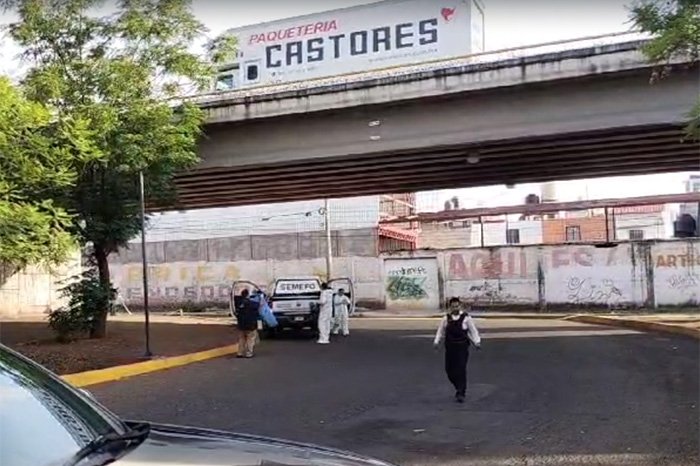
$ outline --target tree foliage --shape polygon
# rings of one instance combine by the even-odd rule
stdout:
[[[55,202],[74,214],[73,231],[83,244],[89,245],[102,285],[109,290],[111,286],[107,256],[122,247],[140,230],[138,173],[144,173],[148,203],[168,202],[174,194],[172,180],[175,173],[193,167],[198,161],[196,149],[204,114],[195,106],[185,103],[178,106],[169,104],[167,99],[183,91],[183,86],[202,88],[210,83],[213,69],[210,61],[191,52],[192,44],[205,30],[192,14],[188,0],[119,0],[115,14],[100,16],[94,14],[104,3],[97,0],[0,0],[17,12],[20,19],[9,27],[10,36],[23,48],[22,57],[31,65],[22,85],[29,99],[50,106],[54,111],[53,117],[58,123],[80,122],[79,128],[86,137],[81,148],[85,156],[71,159],[71,171],[77,174],[74,184],[53,192]],[[99,315],[90,334],[95,337],[104,335],[107,309],[95,309]]]
[[[94,310],[105,308],[109,309],[113,300],[116,296],[116,289],[104,287],[98,275],[94,269],[89,269],[80,276],[72,277],[69,282],[61,291],[62,296],[68,299],[68,304],[63,308],[52,311],[49,315],[49,326],[55,331],[58,342],[65,343],[70,342],[75,338],[91,331],[97,316]]]
[[[43,105],[29,101],[6,79],[0,77],[0,262],[19,269],[31,263],[51,264],[63,261],[74,244],[70,233],[71,217],[50,199],[50,194],[69,187],[75,182],[76,175],[70,165],[70,158],[81,158],[88,138],[83,122],[65,120],[58,124],[54,124],[50,110]]]
[[[632,18],[635,24],[640,30],[651,34],[652,38],[644,48],[644,52],[651,61],[662,65],[670,62],[674,59],[687,57],[696,62],[700,57],[700,0],[643,0],[634,6],[632,10]],[[687,128],[688,136],[700,139],[700,98],[695,104],[689,115],[691,120]],[[658,76],[663,77],[668,73],[665,68]]]

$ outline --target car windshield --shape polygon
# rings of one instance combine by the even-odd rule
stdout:
[[[111,433],[122,434],[126,428],[119,419],[86,395],[71,388],[55,376],[27,359],[0,346],[0,465],[25,466],[37,466],[61,464],[90,442],[103,435]]]

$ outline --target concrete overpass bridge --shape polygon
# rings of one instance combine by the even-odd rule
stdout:
[[[355,75],[198,96],[194,98],[207,114],[206,137],[201,144],[201,162],[195,170],[177,176],[178,209],[184,209],[449,188],[692,170],[700,169],[700,145],[683,139],[682,127],[698,94],[698,62],[675,61],[668,77],[650,85],[653,68],[638,49],[645,40],[622,35],[517,49]]]

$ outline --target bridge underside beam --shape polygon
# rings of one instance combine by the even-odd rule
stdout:
[[[178,201],[174,206],[155,207],[151,210],[191,209],[301,200],[329,197],[340,197],[503,184],[515,184],[594,177],[614,176],[696,170],[700,168],[700,143],[684,140],[681,126],[671,125],[649,125],[505,140],[474,144],[438,147],[410,151],[375,153],[295,162],[253,165],[231,168],[216,167],[199,169],[176,177]]]

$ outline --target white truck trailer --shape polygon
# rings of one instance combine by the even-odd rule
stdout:
[[[237,39],[237,59],[221,67],[215,85],[216,90],[226,90],[307,80],[374,70],[429,61],[454,58],[484,51],[484,7],[481,0],[387,0],[374,3],[232,29],[224,32]]]

